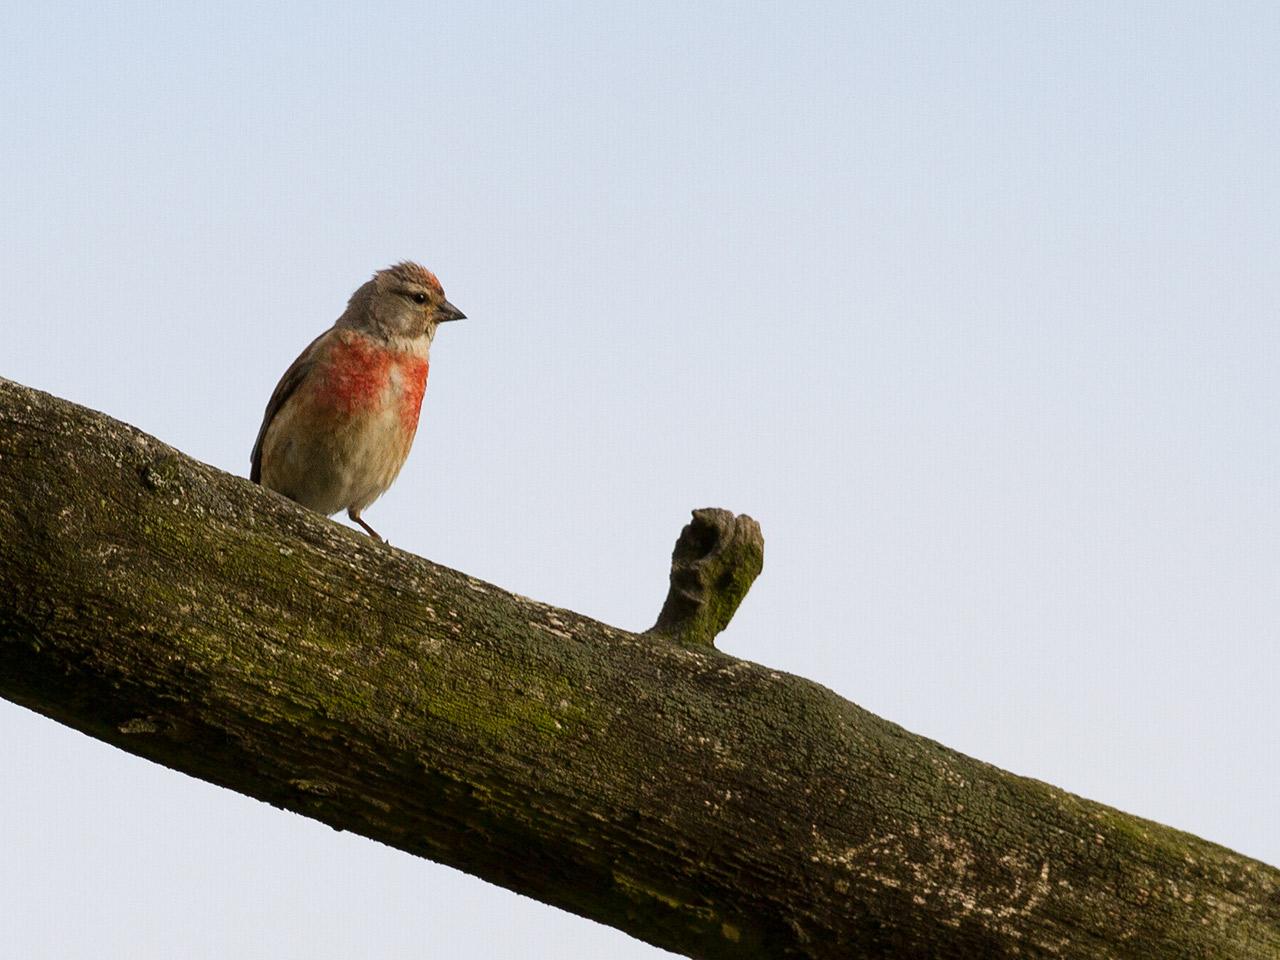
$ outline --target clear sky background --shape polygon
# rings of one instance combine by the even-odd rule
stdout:
[[[1280,7],[1273,3],[466,3],[3,3],[0,46],[0,374],[110,413],[205,461],[243,476],[267,395],[287,365],[375,269],[406,257],[428,264],[470,319],[440,331],[418,442],[396,487],[365,514],[396,545],[518,592],[629,628],[648,627],[664,599],[670,548],[691,507],[722,506],[758,517],[767,538],[766,569],[720,643],[727,652],[815,679],[876,713],[980,758],[1280,864],[1275,681],[1280,670]],[[658,957],[657,949],[450,870],[149,764],[0,702],[0,893],[6,950],[30,960]]]

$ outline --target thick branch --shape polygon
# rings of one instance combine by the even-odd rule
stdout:
[[[1280,957],[1280,872],[1207,842],[990,767],[880,720],[818,685],[698,646],[630,633],[518,596],[357,535],[242,480],[209,468],[105,416],[0,379],[0,694],[131,752],[328,823],[451,865],[693,957],[1093,958]]]

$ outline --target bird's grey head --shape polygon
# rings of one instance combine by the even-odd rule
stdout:
[[[439,323],[466,318],[464,314],[447,300],[440,283],[434,274],[417,263],[405,261],[378,272],[351,296],[347,309],[337,323],[387,338],[432,338]]]

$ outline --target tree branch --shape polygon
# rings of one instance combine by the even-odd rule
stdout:
[[[0,695],[131,752],[330,824],[448,864],[692,957],[1093,958],[1280,957],[1280,871],[1199,839],[995,769],[878,719],[816,684],[719,653],[709,645],[759,569],[760,541],[726,569],[681,584],[650,635],[638,635],[521,597],[362,537],[236,477],[219,472],[103,415],[0,379]]]
[[[746,515],[736,516],[725,510],[708,508],[693,511],[693,520],[682,530],[673,551],[669,593],[655,625],[648,632],[682,643],[712,646],[717,635],[725,629],[752,584],[763,568],[763,538],[758,523]]]

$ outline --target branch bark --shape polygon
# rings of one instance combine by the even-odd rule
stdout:
[[[736,517],[727,510],[708,508],[693,511],[692,521],[682,530],[673,551],[669,593],[655,624],[648,632],[682,643],[712,646],[717,635],[725,629],[763,566],[763,538],[758,523],[746,515]]]
[[[722,654],[708,644],[755,553],[705,580],[704,613],[676,617],[683,627],[636,634],[530,600],[360,536],[239,478],[211,469],[116,420],[0,379],[0,695],[119,747],[234,790],[461,869],[691,957],[1093,958],[1280,957],[1280,871],[1212,844],[973,760],[867,713],[817,684]]]

